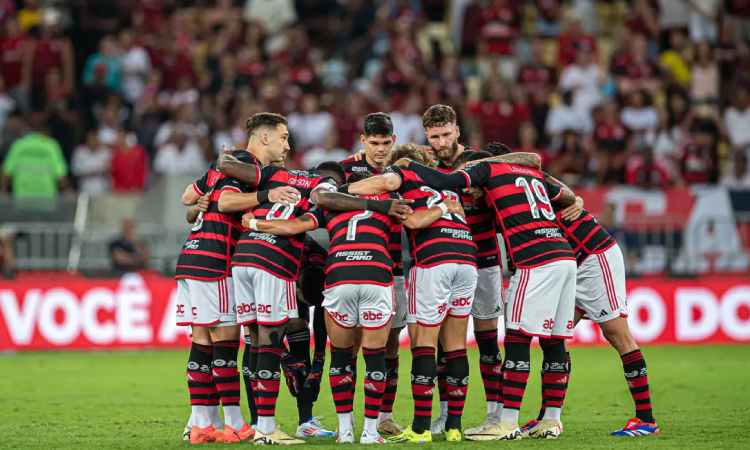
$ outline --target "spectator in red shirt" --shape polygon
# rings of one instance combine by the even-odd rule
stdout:
[[[718,159],[718,131],[715,123],[705,120],[701,120],[696,125],[691,137],[687,139],[679,146],[675,155],[679,177],[677,180],[678,184],[694,184],[717,183],[719,176]]]
[[[117,137],[111,162],[112,191],[116,193],[141,193],[145,187],[148,165],[146,153],[142,146],[137,144],[134,135],[129,135],[123,130],[117,132]]]
[[[521,124],[529,120],[529,112],[526,106],[513,98],[508,83],[498,80],[489,81],[487,100],[468,105],[468,114],[473,116],[481,129],[485,142],[496,141],[505,143],[512,147],[518,145],[518,132]]]
[[[650,58],[647,53],[647,41],[644,35],[636,34],[630,37],[629,52],[616,55],[612,60],[610,72],[614,75],[618,94],[624,96],[628,96],[632,93],[639,90],[645,90],[653,95],[661,88],[660,71],[659,67],[656,61]]]
[[[63,35],[58,26],[59,14],[45,14],[43,22],[39,25],[40,35],[26,55],[28,59],[24,61],[23,83],[34,91],[38,89],[43,91],[47,72],[54,69],[61,70],[63,84],[68,91],[72,93],[74,86],[74,58],[72,45],[69,39]]]
[[[162,36],[158,47],[149,49],[152,66],[161,68],[163,82],[162,87],[170,90],[176,88],[179,79],[183,77],[188,77],[191,81],[191,85],[196,85],[197,79],[192,63],[189,56],[177,46],[172,36]]]
[[[0,56],[1,72],[4,86],[8,94],[15,100],[17,105],[25,112],[29,109],[28,97],[29,91],[29,86],[23,86],[23,75],[25,69],[30,71],[31,67],[24,69],[23,63],[31,64],[31,59],[24,56],[30,53],[33,46],[33,42],[26,34],[22,33],[15,18],[9,18],[5,24],[5,32],[0,43]]]
[[[625,26],[634,34],[642,34],[648,38],[649,46],[649,55],[655,58],[658,54],[659,24],[659,16],[660,8],[657,0],[635,0],[633,8],[626,17]]]
[[[481,41],[478,52],[483,56],[480,62],[480,70],[485,76],[493,72],[492,66],[497,64],[500,75],[507,79],[515,79],[517,70],[517,63],[514,57],[514,48],[515,40],[521,35],[521,19],[518,9],[512,6],[508,0],[490,0],[489,6],[484,10],[483,23],[481,29]]]
[[[625,181],[628,185],[649,188],[657,188],[666,189],[670,187],[670,183],[669,166],[663,159],[655,157],[652,150],[649,148],[644,150],[641,154],[634,156],[628,160],[627,166],[625,172]]]
[[[597,54],[597,49],[596,40],[592,35],[584,34],[580,20],[574,15],[568,14],[563,22],[563,29],[558,39],[558,67],[563,67],[574,62],[577,50],[582,44],[587,45],[593,53]]]
[[[476,55],[478,42],[484,22],[484,11],[478,0],[472,0],[466,7],[464,12],[463,23],[461,33],[461,57],[474,58]]]
[[[602,184],[622,182],[624,175],[624,167],[634,150],[634,143],[631,131],[621,120],[616,102],[608,102],[603,108],[603,121],[595,127],[593,134],[593,141],[598,162],[597,177],[598,184]]]
[[[550,93],[554,90],[557,83],[555,69],[544,62],[544,44],[542,40],[533,41],[531,45],[530,60],[520,67],[517,81],[532,116],[532,121],[537,128],[537,132],[543,131],[546,118],[549,109],[548,98]]]

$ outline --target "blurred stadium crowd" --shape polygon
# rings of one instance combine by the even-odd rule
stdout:
[[[458,112],[462,143],[479,147],[487,141],[502,141],[516,149],[540,153],[549,172],[572,186],[602,188],[626,185],[663,189],[705,185],[750,189],[750,46],[750,2],[741,0],[635,0],[631,1],[547,0],[0,0],[0,73],[0,204],[6,212],[0,223],[37,223],[38,227],[21,227],[30,235],[57,232],[49,251],[35,252],[33,242],[27,245],[24,268],[75,268],[79,259],[96,268],[110,260],[111,240],[122,220],[136,216],[140,233],[148,220],[157,227],[145,234],[165,250],[151,252],[151,267],[169,268],[184,236],[181,205],[170,201],[215,159],[223,143],[245,148],[244,119],[261,110],[287,115],[292,139],[291,168],[308,168],[327,160],[342,160],[359,149],[363,117],[378,110],[392,115],[398,142],[426,142],[420,116],[430,104],[449,104]],[[670,230],[653,239],[677,250],[684,239]],[[9,233],[0,229],[0,253],[11,254]],[[87,257],[85,244],[99,240],[99,258]],[[108,222],[108,232],[98,237],[87,224]],[[51,215],[19,214],[19,206],[55,213]],[[29,198],[56,199],[53,206],[29,202]],[[54,231],[42,222],[51,219],[66,223]],[[613,206],[601,210],[615,228]],[[626,246],[636,250],[649,243],[630,233],[641,241]],[[82,202],[77,193],[88,193],[92,205]],[[133,234],[132,223],[124,224],[123,235]],[[731,210],[742,210],[733,197]]]
[[[110,192],[140,192],[163,173],[200,173],[225,143],[245,147],[243,120],[257,111],[281,112],[289,116],[294,152],[291,164],[306,168],[325,160],[340,160],[359,149],[362,119],[368,112],[383,111],[392,114],[399,142],[424,141],[420,115],[430,104],[447,103],[458,111],[463,141],[472,146],[496,139],[543,155],[549,171],[576,186],[630,184],[659,187],[704,183],[750,186],[747,158],[750,147],[750,3],[737,0],[637,0],[630,2],[581,0],[524,2],[517,0],[136,0],[1,0],[2,89],[0,96],[2,191],[25,197],[53,196],[58,189],[100,195]],[[34,160],[50,169],[40,177]]]

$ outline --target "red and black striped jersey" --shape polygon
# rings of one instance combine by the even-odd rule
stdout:
[[[341,284],[372,284],[388,286],[393,285],[393,263],[389,251],[390,231],[394,222],[389,216],[371,211],[353,211],[347,212],[315,210],[315,217],[320,227],[325,227],[329,234],[330,246],[325,268],[326,274],[326,289]],[[385,200],[391,198],[398,198],[397,194],[391,192],[378,195],[360,197],[372,200]]]
[[[353,156],[345,160],[341,161],[341,163],[344,168],[346,174],[347,180],[351,174],[355,172],[368,172],[374,175],[380,174],[383,169],[381,168],[370,165],[364,157],[359,161],[356,161]]]
[[[220,279],[231,275],[230,264],[233,251],[242,231],[241,218],[237,214],[229,213],[221,213],[218,209],[218,200],[222,190],[229,189],[240,191],[226,176],[216,170],[216,163],[214,162],[204,176],[193,184],[194,190],[200,195],[210,194],[211,201],[207,212],[199,215],[183,248],[177,262],[176,279],[192,279],[208,281]],[[241,150],[233,153],[236,158],[243,162],[254,164],[260,164],[259,160],[249,152]]]
[[[557,224],[552,202],[558,199],[562,194],[562,188],[546,181],[546,174],[540,171],[512,164],[479,162],[461,171],[467,178],[467,185],[483,187],[492,204],[500,223],[512,264],[518,268],[531,268],[559,260],[573,260],[574,256],[571,248]]]
[[[476,267],[476,258],[477,248],[464,217],[453,214],[446,214],[427,228],[419,230],[407,230],[409,238],[410,254],[414,265],[425,268],[447,263],[469,264]],[[459,202],[459,197],[454,191],[444,191],[440,192],[427,185],[417,174],[410,170],[399,166],[392,166],[385,169],[383,173],[393,172],[401,178],[401,185],[397,192],[404,198],[415,201],[410,206],[415,211],[432,208],[448,197]]]
[[[257,267],[285,280],[295,281],[298,275],[305,233],[289,237],[284,237],[245,229],[239,240],[232,261],[232,265]],[[258,179],[256,187],[250,188],[232,179],[233,184],[245,192],[252,189],[267,190],[283,186],[293,186],[301,193],[300,201],[292,205],[285,205],[281,203],[267,203],[259,205],[251,211],[257,220],[273,220],[286,219],[291,220],[307,214],[313,206],[310,199],[313,192],[322,189],[332,192],[336,192],[336,185],[332,178],[319,176],[302,171],[292,171],[276,166],[258,166]]]
[[[616,244],[615,239],[600,225],[592,214],[584,209],[579,218],[574,221],[565,220],[561,218],[561,212],[563,208],[555,206],[555,210],[558,223],[574,252],[579,267],[589,255],[594,254],[602,253]]]
[[[390,255],[394,264],[393,271],[393,276],[404,276],[402,249],[402,224],[394,223],[391,228],[389,245]],[[352,173],[357,172],[362,172],[367,171],[374,175],[381,173],[383,169],[370,165],[364,157],[360,161],[356,161],[351,157],[341,162],[344,168],[346,174],[347,180]]]
[[[470,195],[462,195],[461,200],[466,216],[466,221],[471,231],[473,239],[477,247],[477,265],[479,269],[482,269],[501,265],[499,247],[495,225],[495,217],[493,212],[488,203],[488,199],[484,197],[477,199]]]

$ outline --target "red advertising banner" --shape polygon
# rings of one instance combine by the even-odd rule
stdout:
[[[176,284],[174,280],[151,274],[130,274],[114,280],[94,280],[73,276],[26,279],[12,282],[0,280],[0,351],[100,349],[133,348],[180,348],[188,346],[188,328],[175,326],[174,313],[176,306]],[[698,280],[679,280],[658,278],[628,281],[628,300],[630,328],[637,341],[643,344],[750,343],[750,280],[743,276],[727,277]],[[584,320],[577,326],[574,342],[581,345],[606,343],[596,325]],[[405,331],[401,339],[409,340]]]

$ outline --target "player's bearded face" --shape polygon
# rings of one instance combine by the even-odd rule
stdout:
[[[458,127],[452,124],[448,124],[444,126],[429,128],[426,133],[429,143],[433,150],[436,156],[439,160],[448,161],[453,159],[458,151],[458,138],[459,134]]]

